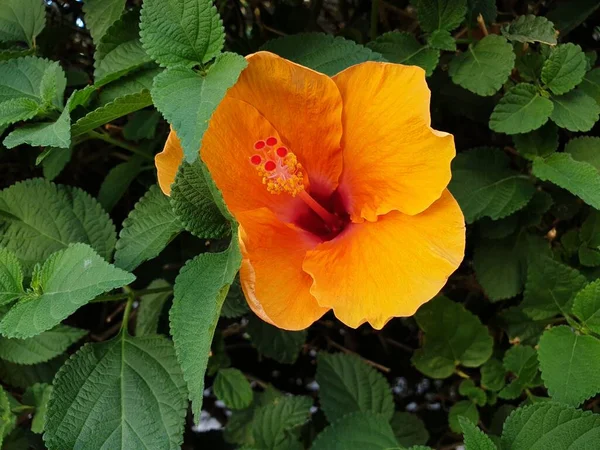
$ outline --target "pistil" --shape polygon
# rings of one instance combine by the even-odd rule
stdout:
[[[321,218],[332,232],[337,232],[341,230],[343,223],[341,219],[337,216],[333,214],[328,211],[322,206],[309,194],[304,190],[303,190],[296,195],[305,203],[305,204]]]

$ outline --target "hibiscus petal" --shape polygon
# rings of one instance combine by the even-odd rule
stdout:
[[[262,319],[280,328],[290,330],[300,330],[306,328],[329,310],[320,306],[310,292],[312,278],[302,270],[302,263],[307,250],[315,247],[319,241],[315,236],[292,225],[284,224],[270,211],[264,208],[257,210],[240,213],[238,217],[240,225],[240,241],[243,259],[240,275],[240,279],[243,290],[250,307]]]
[[[268,52],[259,52],[247,57],[249,63],[236,84],[228,93],[228,97],[237,98],[252,105],[279,131],[285,143],[296,155],[306,170],[313,190],[318,190],[317,195],[328,195],[336,189],[342,169],[342,157],[340,147],[342,132],[342,101],[337,87],[330,77],[294,63]]]
[[[377,222],[353,223],[336,238],[318,245],[314,250],[308,252],[302,267],[314,280],[311,291],[321,306],[333,309],[337,318],[349,326],[356,327],[367,321],[376,329],[381,329],[391,317],[412,316],[419,307],[437,294],[460,264],[464,256],[465,238],[464,218],[457,202],[446,189],[440,199],[424,212],[414,216],[393,212],[379,218]]]
[[[425,80],[425,73],[420,67],[374,62],[366,62],[351,67],[333,77],[340,91],[343,101],[343,130],[342,145],[344,158],[340,189],[353,221],[358,222],[363,220],[376,221],[378,216],[396,210],[412,215],[422,212],[441,196],[451,177],[450,163],[455,154],[453,136],[430,129],[430,93]]]
[[[177,172],[183,158],[183,151],[179,140],[174,131],[171,131],[165,144],[163,151],[155,156],[155,162],[157,169],[158,182],[161,189],[166,195],[170,195],[171,191],[171,186],[175,180]]]

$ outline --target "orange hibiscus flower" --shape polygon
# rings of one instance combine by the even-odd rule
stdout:
[[[413,315],[419,306],[436,295],[464,258],[465,232],[463,213],[446,187],[451,179],[450,163],[456,153],[452,135],[431,129],[429,108],[430,94],[422,68],[371,61],[352,66],[331,78],[265,51],[248,56],[248,66],[213,114],[199,151],[234,218],[239,222],[239,238],[243,259],[239,278],[251,309],[264,320],[282,329],[297,330],[307,327],[329,310],[348,326],[357,327],[366,321],[379,330],[391,317]],[[162,190],[168,195],[183,155],[177,136],[172,131],[162,152],[155,158]]]

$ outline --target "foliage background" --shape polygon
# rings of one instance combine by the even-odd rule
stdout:
[[[72,393],[86,391],[88,400],[106,383],[134,392],[141,402],[129,412],[108,401],[92,406],[82,399],[79,412],[100,412],[86,448],[100,448],[99,429],[106,411],[148,434],[163,430],[144,447],[127,433],[112,448],[178,448],[183,438],[183,448],[330,448],[343,437],[365,445],[338,448],[457,448],[466,439],[467,449],[593,448],[600,439],[599,410],[600,375],[600,141],[597,122],[600,111],[600,71],[596,60],[600,37],[600,13],[594,0],[551,1],[417,0],[216,1],[225,31],[224,51],[245,55],[265,47],[330,72],[369,58],[421,65],[428,70],[434,128],[454,133],[458,152],[451,187],[469,222],[466,260],[449,281],[441,297],[423,307],[414,318],[392,320],[380,333],[367,326],[349,330],[329,314],[304,332],[292,333],[273,329],[252,316],[235,281],[227,294],[214,337],[202,336],[204,348],[191,338],[192,363],[181,360],[186,344],[178,344],[177,314],[168,312],[175,299],[206,319],[198,328],[210,329],[210,314],[217,316],[220,287],[198,284],[197,279],[220,261],[192,258],[201,253],[227,251],[229,229],[198,163],[183,167],[171,205],[157,190],[152,155],[160,150],[170,127],[151,102],[172,122],[173,108],[150,78],[159,73],[146,42],[138,45],[135,12],[121,18],[125,26],[104,30],[110,39],[92,39],[111,12],[91,9],[99,2],[45,1],[45,26],[35,40],[13,39],[6,8],[38,8],[35,1],[8,1],[0,6],[0,123],[5,148],[0,146],[0,239],[0,301],[5,307],[0,340],[0,414],[5,448],[71,448],[81,437],[72,430],[80,425],[69,400]],[[73,109],[67,129],[45,129],[33,138],[20,120],[5,119],[16,110],[6,91],[7,80],[24,76],[6,68],[17,59],[34,55],[59,62],[66,75],[65,95],[55,85],[33,121],[59,124],[64,104],[74,90],[89,86],[90,100]],[[82,280],[71,307],[43,310],[62,267],[87,258],[98,258],[100,287],[96,292]],[[147,84],[77,137],[78,119],[122,96],[131,79]],[[113,361],[116,366],[129,357],[159,394],[97,361]],[[53,221],[64,228],[59,248],[37,237]],[[109,52],[125,42],[123,59],[116,57],[101,69],[99,51]],[[115,22],[124,9],[138,11],[142,1],[105,1],[117,10]],[[157,248],[150,248],[143,233],[160,223]],[[334,41],[322,35],[271,41],[304,32],[321,32],[347,39]],[[231,55],[226,67],[234,80],[244,64]],[[90,194],[38,182],[17,183],[40,177]],[[65,212],[73,210],[86,232],[82,236]],[[146,407],[156,412],[146,423],[134,416]],[[58,320],[38,319],[28,305],[36,304],[45,318],[58,314]],[[171,341],[154,334],[174,335],[183,377]],[[219,90],[233,83],[225,77],[216,81]],[[70,152],[58,149],[68,134]],[[208,363],[195,355],[211,349]],[[210,76],[211,64],[204,64],[200,76]],[[124,320],[136,338],[122,334]],[[162,411],[156,397],[177,412]],[[17,286],[22,270],[28,290]],[[170,368],[168,376],[158,370],[157,362]],[[75,355],[68,364],[54,377],[68,355]],[[207,363],[206,391],[200,381]],[[491,438],[487,439],[469,423],[475,423]],[[210,10],[209,1],[190,1]],[[83,369],[103,366],[96,375]],[[115,232],[121,230],[113,259]],[[188,411],[187,389],[194,403]],[[60,74],[49,80],[60,86]]]

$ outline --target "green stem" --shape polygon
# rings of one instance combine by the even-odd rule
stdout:
[[[121,294],[109,294],[97,297],[89,303],[95,303],[117,301],[128,299],[131,293],[119,293]],[[157,288],[145,289],[137,291],[130,290],[130,292],[133,293],[134,297],[137,298],[145,295],[161,293],[172,292],[172,287],[164,287],[162,288]]]
[[[135,297],[133,290],[125,286],[124,289],[129,291],[128,296],[127,303],[123,315],[121,326],[121,330],[124,334],[127,332],[128,324],[131,311]]]
[[[457,368],[456,367],[455,372],[456,374],[465,379],[469,379],[470,377],[470,376],[461,370]]]
[[[371,16],[370,29],[370,38],[373,42],[377,37],[377,33],[379,14],[379,0],[372,0]]]
[[[112,145],[129,151],[134,154],[142,157],[148,160],[153,161],[153,157],[138,149],[138,148],[131,145],[126,142],[116,139],[112,138],[110,135],[92,130],[87,132],[87,136],[92,139],[96,139],[101,140]]]

